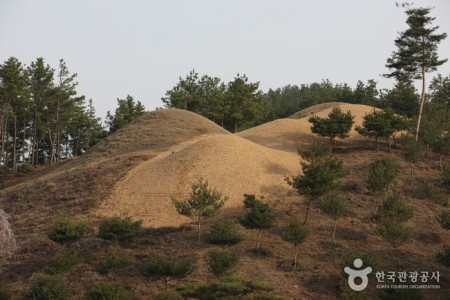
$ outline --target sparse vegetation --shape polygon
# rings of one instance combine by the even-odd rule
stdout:
[[[0,281],[0,300],[10,300],[12,297],[11,293],[7,284],[2,281]]]
[[[208,254],[209,260],[209,265],[212,273],[218,276],[222,275],[230,271],[237,266],[239,259],[239,255],[237,251],[232,249],[222,249],[219,248],[211,250]]]
[[[180,201],[175,198],[171,199],[179,214],[193,218],[197,222],[198,232],[197,240],[199,241],[201,237],[201,225],[202,219],[215,215],[228,199],[228,197],[223,196],[222,192],[216,190],[209,187],[208,182],[200,178],[190,186],[192,190],[188,199],[184,201]]]
[[[220,245],[234,245],[239,243],[245,238],[235,230],[235,226],[231,222],[227,221],[223,221],[221,222],[214,222],[210,227],[210,231],[206,238],[206,241],[211,244]]]
[[[106,257],[96,265],[95,270],[101,274],[106,274],[110,271],[114,271],[122,269],[128,267],[132,263],[133,259],[130,255],[128,255],[126,251],[121,248],[117,245],[109,247],[106,254]]]
[[[259,282],[249,279],[241,277],[227,277],[211,282],[203,282],[195,283],[179,288],[180,293],[185,297],[194,297],[199,300],[220,299],[233,299],[245,297],[260,299],[266,299],[259,296],[261,292],[270,292],[272,288]]]
[[[449,230],[450,228],[450,211],[448,210],[446,210],[442,212],[441,213],[438,217],[438,221],[442,227],[443,228]]]
[[[151,299],[154,300],[183,300],[184,298],[178,293],[174,291],[163,291]]]
[[[100,300],[98,299],[107,300],[129,300],[133,299],[131,292],[125,288],[122,284],[113,282],[97,282],[92,285],[84,295],[84,299],[89,300]]]
[[[194,265],[190,259],[172,259],[164,255],[152,253],[146,258],[140,262],[138,267],[139,271],[144,277],[158,279],[162,279],[167,286],[169,278],[181,278],[185,277],[191,273],[194,269]]]
[[[115,217],[108,219],[102,221],[99,226],[99,237],[106,240],[129,241],[134,238],[142,234],[143,230],[142,225],[142,220],[132,221],[131,217]]]
[[[52,264],[44,269],[45,273],[52,275],[67,272],[71,270],[82,262],[83,260],[82,258],[77,251],[71,251],[73,252],[65,251],[64,252],[57,254],[54,259]]]
[[[284,240],[294,245],[295,250],[294,261],[294,269],[297,269],[298,246],[299,245],[303,243],[305,241],[309,234],[309,230],[300,223],[297,219],[293,219],[282,230],[281,235],[283,239]]]
[[[48,231],[48,237],[52,240],[59,243],[63,243],[69,241],[73,241],[81,239],[82,237],[86,235],[89,229],[89,224],[87,221],[71,220],[67,218],[60,217],[55,220],[54,226]]]
[[[241,224],[245,227],[249,229],[257,229],[258,231],[257,238],[255,246],[255,252],[257,252],[259,248],[260,242],[261,231],[264,229],[269,229],[275,226],[274,222],[276,217],[272,203],[264,203],[254,195],[244,194],[244,206],[248,211],[244,218],[241,220]]]
[[[0,209],[0,243],[1,247],[0,248],[0,264],[2,258],[9,257],[13,255],[16,249],[16,238],[10,224],[9,220],[10,216],[6,214],[4,210]]]
[[[58,276],[42,275],[38,275],[35,279],[32,280],[29,291],[27,295],[27,299],[34,300],[49,300],[47,299],[62,300],[69,299],[70,295],[70,291],[66,283],[63,278]]]
[[[450,247],[448,246],[446,246],[442,251],[438,253],[436,257],[437,257],[438,262],[447,267],[448,268],[450,268]]]

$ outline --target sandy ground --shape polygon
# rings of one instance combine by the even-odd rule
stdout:
[[[144,225],[154,227],[177,226],[189,220],[177,214],[170,197],[186,198],[191,190],[190,185],[200,177],[207,180],[210,186],[224,192],[229,198],[224,207],[241,207],[244,193],[262,195],[269,199],[279,195],[286,195],[291,189],[283,178],[299,171],[300,158],[294,153],[288,153],[267,148],[237,136],[220,134],[204,136],[176,146],[169,150],[161,153],[155,158],[136,167],[116,187],[111,197],[102,204],[98,213],[105,216],[120,215],[128,215],[144,221]]]
[[[308,121],[308,117],[303,117],[298,119],[292,118],[279,119],[238,133],[237,135],[250,140],[258,144],[275,149],[293,152],[297,151],[297,149],[309,145],[317,137],[312,134],[310,129],[311,125]],[[375,109],[367,105],[347,104],[342,104],[337,105],[344,112],[351,111],[355,122],[354,126],[361,125],[365,114],[370,113]],[[317,112],[314,105],[313,107],[306,109],[320,117],[327,117],[328,115],[335,106],[328,107]],[[359,136],[353,127],[352,131],[350,133],[350,139],[359,139]]]

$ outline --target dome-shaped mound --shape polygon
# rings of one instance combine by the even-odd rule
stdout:
[[[294,118],[280,119],[260,125],[238,133],[239,136],[252,141],[258,144],[275,149],[290,151],[295,151],[300,147],[310,144],[312,140],[317,137],[311,133],[311,123],[308,122],[309,115],[301,118]],[[314,106],[309,109],[300,112],[307,111],[320,117],[326,117],[334,107],[339,107],[344,112],[351,111],[355,122],[354,126],[361,125],[364,115],[372,112],[375,108],[367,105],[351,104],[334,102],[328,106]],[[350,138],[358,136],[353,127],[350,133]],[[322,107],[327,107],[319,111],[316,110]]]
[[[100,215],[108,216],[120,214],[124,214],[143,219],[146,225],[158,227],[180,225],[188,220],[178,215],[171,201],[172,195],[182,200],[190,193],[190,184],[200,177],[208,181],[210,186],[220,190],[229,197],[225,207],[241,207],[244,193],[269,196],[273,194],[280,195],[287,193],[290,188],[283,178],[298,173],[300,159],[296,154],[270,149],[233,135],[218,134],[203,137],[176,147],[159,155],[155,158],[142,164],[131,171],[125,179],[118,183],[112,196],[104,202],[99,210]]]
[[[167,150],[168,147],[188,140],[192,138],[203,134],[228,133],[228,131],[211,121],[195,113],[186,110],[176,109],[160,109],[151,112],[147,112],[133,122],[122,128],[99,143],[88,152],[92,155],[99,154],[115,155],[138,151],[148,151],[157,152]]]

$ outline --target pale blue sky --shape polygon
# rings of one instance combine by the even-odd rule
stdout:
[[[394,41],[399,31],[406,29],[404,12],[391,0],[321,0],[317,1],[269,0],[181,0],[141,1],[81,0],[73,1],[51,0],[0,0],[0,63],[12,55],[28,65],[39,56],[56,69],[60,58],[65,60],[71,72],[78,73],[79,93],[93,99],[98,115],[103,119],[107,110],[115,110],[117,97],[124,98],[128,93],[142,102],[149,110],[162,106],[161,97],[193,68],[200,73],[219,77],[227,83],[238,73],[247,75],[251,81],[259,81],[262,91],[290,84],[300,84],[329,79],[334,83],[348,83],[353,87],[358,80],[376,79],[380,88],[391,88],[393,81],[379,76],[388,70],[384,67],[386,59],[394,49]],[[450,0],[415,0],[415,6],[434,6],[432,13],[441,32],[450,33]],[[450,37],[439,45],[441,57],[450,58]],[[438,70],[445,75],[450,74],[450,62]]]

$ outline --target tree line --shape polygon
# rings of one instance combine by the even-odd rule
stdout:
[[[21,166],[31,165],[35,166],[45,163],[53,163],[81,154],[112,132],[124,126],[143,113],[146,109],[138,100],[137,104],[129,94],[125,99],[117,99],[118,106],[114,114],[108,113],[106,120],[107,130],[102,124],[101,119],[96,116],[96,112],[91,99],[87,101],[85,96],[77,94],[77,73],[71,73],[63,59],[59,61],[59,67],[55,69],[45,63],[44,58],[38,58],[27,67],[14,57],[10,57],[0,67],[0,165],[14,172]]]

